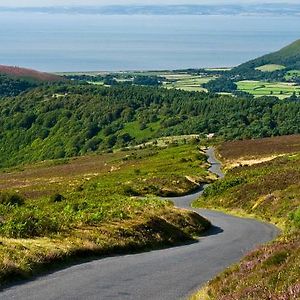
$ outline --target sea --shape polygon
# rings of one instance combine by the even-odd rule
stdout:
[[[206,68],[231,67],[251,59],[278,49],[300,38],[300,17],[292,16],[249,15],[221,16],[205,16],[175,15],[171,16],[145,15],[107,15],[53,14],[25,12],[0,12],[0,64],[26,67],[51,72],[108,71],[143,70],[170,70],[188,68]]]

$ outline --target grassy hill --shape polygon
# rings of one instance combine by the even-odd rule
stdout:
[[[269,79],[276,80],[283,79],[287,72],[293,70],[300,70],[300,40],[298,40],[274,53],[271,53],[242,64],[234,68],[230,72],[230,74],[241,78],[238,79]]]
[[[276,224],[282,228],[283,234],[273,242],[258,248],[250,253],[239,263],[229,268],[210,282],[194,299],[219,300],[224,299],[267,299],[300,299],[299,276],[300,272],[300,135],[285,137],[264,139],[253,141],[228,142],[222,145],[219,149],[220,156],[228,170],[224,179],[214,183],[205,191],[204,196],[194,204],[198,207],[206,207],[224,210],[240,215],[256,217]]]
[[[272,64],[276,66],[280,65],[290,69],[300,69],[300,39],[283,48],[276,52],[269,54],[263,56],[250,61],[243,64],[238,67],[239,68],[251,67],[253,69],[258,68],[262,66],[268,65],[272,65]]]

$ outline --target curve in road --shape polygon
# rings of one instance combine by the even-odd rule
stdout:
[[[215,211],[199,209],[193,210],[210,220],[214,226],[202,237],[196,243],[138,254],[110,257],[74,266],[4,290],[0,295],[0,299],[5,300],[20,299],[24,300],[83,299],[128,299],[137,300],[141,299],[166,300],[184,299],[198,287],[202,285],[228,266],[237,261],[250,250],[262,243],[272,240],[278,234],[278,230],[275,226],[250,219],[239,218]],[[172,198],[176,206],[190,209],[191,202],[198,197],[203,191],[183,197]],[[214,151],[211,147],[206,153],[211,166],[210,170],[222,177],[221,165],[215,158]]]

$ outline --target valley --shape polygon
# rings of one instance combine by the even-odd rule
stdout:
[[[204,300],[251,299],[298,299],[300,295],[299,235],[300,147],[300,89],[299,82],[300,40],[279,50],[231,68],[213,68],[153,71],[85,72],[67,72],[52,74],[16,67],[0,66],[0,271],[1,299],[62,298],[97,298],[100,294],[103,299],[178,299],[182,297]]]

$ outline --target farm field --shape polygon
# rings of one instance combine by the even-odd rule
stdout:
[[[214,79],[216,78],[212,76],[202,77],[204,76],[183,75],[171,75],[166,77],[169,81],[164,83],[165,88],[170,88],[179,89],[187,91],[207,91],[206,89],[202,87],[202,84],[209,82],[209,81]]]
[[[251,252],[239,263],[229,268],[212,280],[200,291],[192,297],[193,300],[198,299],[299,299],[300,295],[299,282],[300,266],[300,151],[299,136],[292,136],[272,139],[263,139],[255,141],[242,141],[225,143],[218,148],[222,162],[228,167],[228,162],[246,157],[254,157],[258,159],[274,155],[273,159],[250,165],[237,165],[226,172],[225,178],[214,183],[207,188],[202,197],[194,203],[194,207],[201,207],[218,209],[240,215],[253,217],[276,224],[282,229],[282,234],[274,241]]]
[[[254,69],[259,70],[263,72],[273,72],[279,70],[285,69],[285,66],[276,64],[267,64],[256,68]]]
[[[141,71],[139,72],[120,72],[114,73],[92,72],[63,74],[66,75],[83,75],[94,76],[98,75],[103,76],[110,75],[114,76],[117,83],[132,81],[135,76],[154,76],[162,79],[163,88],[172,89],[178,89],[186,91],[208,92],[202,85],[217,78],[219,76],[206,74],[197,75],[183,71]],[[236,82],[239,91],[250,93],[256,97],[267,96],[275,96],[281,99],[290,97],[295,91],[298,96],[300,93],[300,86],[291,82],[272,82],[248,80]],[[271,72],[282,69],[283,66],[270,64],[257,68],[264,72]],[[294,80],[299,75],[300,77],[300,71],[296,70],[287,72],[286,80]],[[90,84],[100,85],[104,85],[104,80],[100,81],[89,81]],[[208,71],[221,72],[224,72],[226,69],[207,69]]]
[[[300,86],[292,83],[279,82],[275,83],[271,82],[255,81],[239,81],[241,82],[237,82],[238,90],[240,90],[251,94],[255,96],[255,97],[266,96],[275,96],[281,99],[283,99],[291,96],[294,92],[298,95],[300,94]]]
[[[206,220],[193,213],[176,209],[167,201],[157,199],[154,195],[181,195],[193,190],[202,182],[209,182],[212,178],[207,171],[206,157],[195,143],[182,143],[177,144],[161,147],[155,147],[80,157],[67,160],[53,160],[3,171],[0,175],[0,210],[2,226],[0,228],[0,286],[5,280],[32,275],[48,265],[86,255],[101,255],[119,252],[128,252],[174,244],[185,241],[192,240],[194,235],[201,233],[210,224]]]

